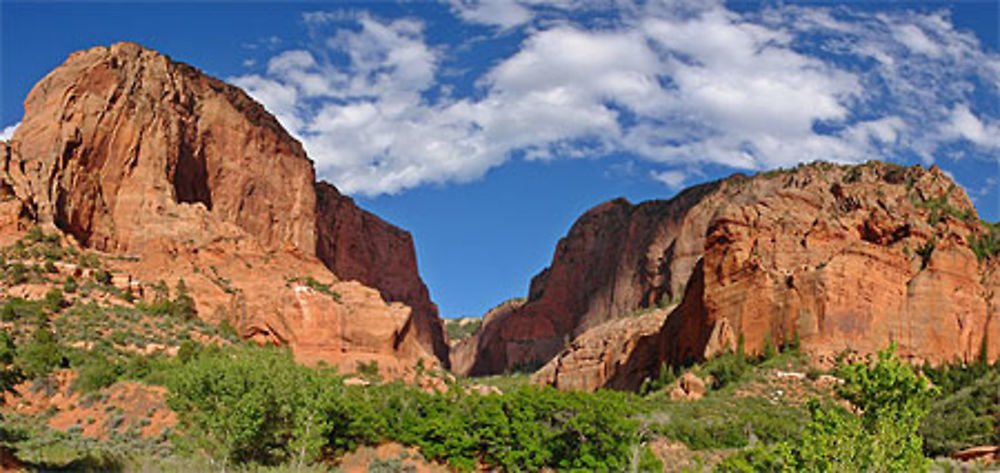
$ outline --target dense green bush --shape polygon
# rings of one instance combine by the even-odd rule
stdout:
[[[294,461],[301,464],[319,457],[386,440],[418,446],[426,457],[446,461],[457,469],[470,470],[480,461],[509,470],[536,470],[550,468],[616,471],[627,469],[638,444],[638,423],[630,418],[636,403],[632,395],[610,392],[560,392],[550,388],[527,387],[500,395],[467,394],[456,388],[446,394],[429,394],[397,383],[363,388],[343,386],[342,379],[331,371],[310,369],[295,364],[287,353],[276,349],[240,348],[203,351],[181,367],[168,383],[170,390],[169,405],[179,416],[180,427],[184,434],[181,443],[191,450],[202,451],[223,462],[249,462],[267,464]]]
[[[111,385],[116,382],[121,375],[121,370],[117,364],[105,357],[97,353],[94,353],[89,355],[86,360],[77,370],[78,375],[73,384],[73,389],[88,393],[96,391],[100,389]]]
[[[679,441],[693,449],[711,449],[747,447],[754,438],[757,442],[770,443],[797,439],[808,420],[808,413],[800,407],[774,403],[765,398],[748,396],[736,399],[731,396],[712,395],[695,402],[678,402],[666,404],[657,408],[658,415],[652,417],[662,419],[651,422],[650,429],[662,436]]]
[[[21,319],[25,319],[34,322],[44,318],[41,302],[35,301],[30,301],[17,297],[7,300],[0,309],[0,319],[6,322],[10,322]]]
[[[965,386],[938,400],[932,406],[930,412],[921,428],[921,433],[924,438],[924,452],[931,456],[943,456],[965,448],[981,445],[996,445],[1000,440],[1000,374],[990,370]],[[964,371],[957,369],[950,369],[951,373]]]
[[[62,348],[57,342],[47,322],[39,325],[35,330],[29,342],[18,349],[16,364],[28,378],[37,378],[45,375],[61,365],[63,358]]]

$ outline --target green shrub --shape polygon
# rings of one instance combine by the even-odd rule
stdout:
[[[746,374],[750,367],[745,355],[738,353],[729,352],[718,356],[705,363],[704,368],[713,378],[713,383],[712,387],[715,389],[721,389],[740,380]]]
[[[5,330],[0,332],[0,404],[4,404],[4,399],[3,395],[9,392],[13,393],[16,385],[24,380],[24,376],[21,370],[15,363],[17,356],[16,348],[13,339],[8,332]],[[0,441],[4,440],[4,428],[0,424]]]
[[[76,280],[73,276],[67,276],[67,277],[63,285],[63,291],[70,294],[75,293],[78,289],[78,284]]]
[[[660,435],[681,442],[694,450],[744,447],[750,445],[752,438],[763,443],[779,442],[798,438],[802,429],[808,420],[808,413],[800,407],[772,403],[769,399],[749,396],[736,399],[732,396],[715,393],[693,402],[670,402],[658,407],[651,416],[650,429]]]
[[[858,409],[862,414],[857,415],[838,405],[825,407],[815,400],[810,402],[811,421],[804,430],[799,440],[746,450],[725,460],[716,471],[814,471],[821,472],[866,471],[909,472],[926,470],[928,463],[922,452],[922,439],[918,433],[934,391],[912,368],[894,356],[894,348],[878,353],[878,358],[871,363],[858,363],[841,367],[839,374],[845,381],[837,390],[839,395]]]
[[[30,341],[18,350],[18,355],[16,363],[26,376],[33,379],[41,377],[47,374],[57,367],[61,365],[63,358],[62,348],[57,343],[55,337],[47,323],[42,323],[35,330]]]
[[[924,440],[924,452],[929,456],[945,456],[965,448],[981,445],[996,445],[1000,440],[1000,376],[993,370],[974,379],[967,385],[936,401],[932,406],[929,413],[920,430]]]
[[[59,312],[64,307],[66,303],[63,297],[63,293],[59,288],[54,288],[48,291],[44,297],[44,302],[45,306],[50,312],[55,313]]]
[[[992,224],[986,222],[982,222],[985,230],[983,233],[973,234],[968,237],[968,243],[970,247],[980,261],[1000,254],[1000,223]]]
[[[121,370],[119,366],[102,355],[96,353],[91,355],[83,365],[78,368],[78,375],[72,386],[74,390],[86,393],[94,392],[111,385],[115,383],[121,375]]]
[[[321,452],[343,452],[364,444],[375,444],[388,440],[419,447],[425,457],[445,461],[458,470],[471,470],[479,461],[509,471],[536,471],[543,468],[598,471],[620,471],[628,468],[638,441],[638,423],[630,418],[637,404],[634,395],[612,392],[565,392],[529,386],[500,395],[479,396],[456,389],[446,394],[431,394],[395,383],[364,388],[343,386],[342,379],[330,371],[311,369],[295,364],[287,352],[271,349],[244,347],[204,352],[185,363],[168,382],[170,393],[168,403],[178,415],[182,447],[204,452],[221,461],[272,464],[293,460],[300,464],[316,459]]]
[[[176,296],[171,306],[170,312],[173,317],[180,320],[191,320],[195,318],[196,312],[194,299],[190,296],[186,285],[183,279],[179,279],[176,286]]]
[[[106,286],[111,284],[112,280],[112,276],[107,270],[103,269],[97,269],[94,273],[94,281],[99,284]]]
[[[668,386],[672,385],[677,380],[677,375],[673,366],[664,362],[661,364],[660,369],[656,377],[651,377],[644,380],[639,389],[640,394],[644,395],[661,390]]]
[[[42,304],[36,301],[29,301],[19,297],[15,297],[8,300],[0,309],[0,319],[7,322],[11,322],[23,319],[33,322],[40,321],[46,317],[42,310]]]

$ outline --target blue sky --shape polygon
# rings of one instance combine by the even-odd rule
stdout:
[[[502,300],[525,294],[531,277],[549,263],[556,242],[583,211],[605,200],[622,195],[633,201],[672,197],[680,188],[738,172],[751,172],[822,159],[849,163],[879,158],[906,164],[937,164],[963,184],[984,219],[1000,220],[1000,56],[997,43],[1000,15],[996,1],[936,2],[763,2],[564,0],[458,0],[438,2],[246,2],[110,3],[1,2],[0,11],[0,127],[7,136],[22,116],[21,102],[33,84],[75,50],[127,40],[151,47],[246,89],[304,143],[321,176],[356,198],[362,206],[414,233],[421,272],[444,316],[478,315]]]

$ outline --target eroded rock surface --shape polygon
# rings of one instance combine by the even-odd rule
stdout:
[[[591,389],[601,386],[633,388],[663,363],[682,364],[703,360],[735,346],[742,335],[749,353],[762,351],[766,343],[783,344],[798,334],[804,349],[822,363],[848,349],[868,354],[897,342],[900,355],[911,360],[937,362],[974,359],[985,346],[991,360],[1000,354],[996,294],[998,286],[997,257],[979,258],[970,247],[970,241],[987,231],[964,192],[938,169],[908,168],[876,162],[853,167],[821,163],[749,177],[740,175],[687,190],[671,200],[632,204],[620,199],[601,204],[582,216],[558,245],[551,266],[533,279],[527,304],[485,324],[476,338],[477,351],[467,372],[475,375],[497,373],[553,361],[537,376],[542,382]],[[588,330],[637,310],[679,300],[679,305],[664,320],[658,334],[626,343],[628,353],[606,356],[593,340],[614,339],[615,334],[593,335]]]
[[[325,360],[350,370],[354,361],[380,361],[381,367],[400,368],[420,358],[449,361],[438,314],[418,273],[411,235],[362,210],[328,183],[316,183],[313,167],[299,143],[284,131],[272,115],[242,91],[165,56],[128,42],[76,52],[35,86],[25,102],[25,115],[8,146],[1,149],[0,221],[6,226],[27,222],[58,228],[86,247],[119,257],[115,268],[146,282],[164,280],[172,287],[182,277],[196,300],[198,316],[212,321],[230,320],[244,336],[264,342],[290,345],[303,360]]]

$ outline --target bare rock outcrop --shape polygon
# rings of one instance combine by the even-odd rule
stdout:
[[[647,367],[645,363],[634,364],[657,356],[656,346],[652,339],[657,337],[666,317],[672,308],[653,309],[646,312],[609,321],[585,331],[573,340],[570,345],[535,373],[531,378],[534,383],[554,386],[559,389],[577,389],[590,391],[603,387],[624,390],[637,390],[646,375]],[[648,350],[643,356],[636,350]]]
[[[537,378],[558,386],[557,377],[587,381],[561,383],[591,389],[602,386],[632,389],[664,362],[679,365],[702,360],[734,347],[741,336],[749,352],[763,351],[766,343],[781,344],[799,335],[803,349],[821,363],[848,349],[868,354],[896,342],[901,356],[916,362],[972,360],[985,348],[990,359],[1000,356],[1000,329],[997,324],[998,259],[973,251],[971,243],[991,230],[979,220],[967,195],[939,170],[872,162],[858,167],[819,163],[747,177],[739,175],[684,191],[673,199],[633,205],[620,199],[599,205],[582,216],[558,245],[551,266],[533,279],[527,304],[485,325],[476,338],[477,351],[468,371],[474,375],[504,372],[519,366],[539,366],[556,358]],[[665,302],[680,302],[664,321],[657,335],[640,337],[622,355],[595,357],[590,329],[634,311]],[[606,360],[600,368],[591,363],[573,365],[566,360]]]
[[[246,337],[291,346],[301,358],[344,364],[353,359],[398,359],[410,364],[420,357],[449,362],[438,313],[418,275],[411,236],[360,208],[327,183],[316,183],[313,166],[298,141],[289,136],[272,115],[242,91],[165,56],[130,42],[76,52],[38,83],[25,101],[25,115],[9,144],[0,151],[0,217],[7,226],[8,214],[60,230],[87,248],[119,256],[116,268],[143,281],[165,280],[170,286],[183,277],[197,303],[198,316],[212,321],[230,320]]]

